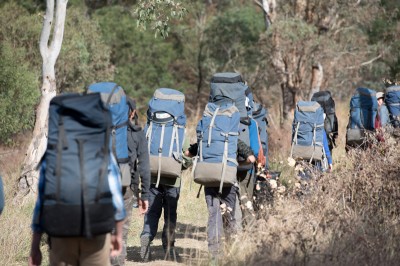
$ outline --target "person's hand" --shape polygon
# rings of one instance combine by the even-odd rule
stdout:
[[[42,254],[40,248],[40,244],[41,234],[37,233],[33,233],[31,248],[30,255],[28,261],[28,265],[31,266],[36,266],[41,265],[42,259]]]
[[[254,155],[251,155],[247,157],[246,161],[249,163],[255,163],[256,161],[256,159]]]
[[[111,251],[110,255],[111,257],[115,257],[119,256],[122,251],[123,245],[122,241],[122,236],[116,235],[111,235]]]
[[[328,170],[329,173],[333,171],[333,166],[334,165],[330,164],[329,163]]]
[[[117,221],[115,225],[115,233],[111,235],[111,251],[110,256],[112,257],[116,257],[120,255],[122,251],[123,247],[122,232],[123,228],[124,220],[120,220],[122,221]]]
[[[144,200],[138,199],[139,212],[142,216],[143,215],[148,211],[149,204],[148,200]]]
[[[40,248],[33,250],[31,250],[30,256],[28,261],[28,265],[31,266],[36,266],[41,265],[42,258],[42,254]]]
[[[184,155],[191,158],[195,156],[188,151],[190,150],[186,150],[184,153]]]

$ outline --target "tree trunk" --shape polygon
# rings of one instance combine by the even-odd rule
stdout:
[[[323,78],[323,69],[321,64],[319,63],[317,63],[312,66],[312,67],[311,88],[309,96],[309,99],[310,101],[314,93],[319,92],[320,90]]]
[[[49,105],[51,100],[56,94],[55,64],[60,52],[63,38],[66,9],[68,0],[57,0],[57,6],[54,5],[54,0],[47,0],[47,6],[42,29],[39,46],[43,61],[42,68],[42,82],[40,102],[36,110],[36,118],[32,140],[25,155],[21,173],[18,184],[19,194],[21,196],[27,195],[31,192],[36,192],[37,183],[39,174],[38,165],[45,151],[47,144],[47,126]],[[54,13],[55,9],[55,23],[53,26]],[[51,42],[49,43],[50,36],[52,36]]]

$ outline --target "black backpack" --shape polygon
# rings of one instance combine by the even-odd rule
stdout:
[[[324,128],[328,137],[330,142],[334,141],[338,134],[338,122],[337,117],[335,111],[335,103],[331,95],[330,91],[321,91],[314,93],[310,101],[314,101],[318,102],[323,109],[326,116],[324,122]],[[332,147],[333,145],[335,143],[330,143]]]
[[[111,122],[111,114],[103,104],[99,93],[85,95],[75,94],[68,94],[54,97],[50,103],[48,129],[48,145],[44,156],[45,168],[44,191],[41,210],[40,223],[42,228],[49,236],[60,237],[66,237],[83,236],[88,237],[111,232],[115,225],[114,216],[114,208],[112,200],[112,196],[108,182],[109,147]]]

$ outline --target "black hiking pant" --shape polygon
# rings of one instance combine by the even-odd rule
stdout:
[[[150,241],[154,239],[157,233],[158,225],[161,214],[164,210],[164,225],[162,235],[162,243],[164,248],[174,246],[175,240],[175,231],[177,219],[177,206],[179,198],[180,192],[180,188],[160,184],[156,189],[155,184],[151,184],[150,189],[148,195],[149,205],[149,209],[144,218],[144,223],[143,230],[140,237],[149,237]]]
[[[204,187],[205,194],[205,198],[207,205],[209,215],[208,220],[207,232],[208,246],[209,251],[211,256],[216,257],[223,255],[222,238],[224,235],[228,238],[236,233],[235,209],[237,188],[234,186],[230,187],[224,187],[221,194],[219,194],[219,187]],[[222,216],[220,204],[225,203],[226,207],[225,213]]]

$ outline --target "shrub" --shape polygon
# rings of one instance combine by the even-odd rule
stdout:
[[[34,121],[34,107],[38,100],[39,95],[38,82],[38,78],[30,69],[24,61],[23,49],[13,48],[8,42],[4,42],[0,46],[0,70],[0,142],[6,143],[10,143],[12,135],[16,134],[22,130],[30,129],[33,125]]]

